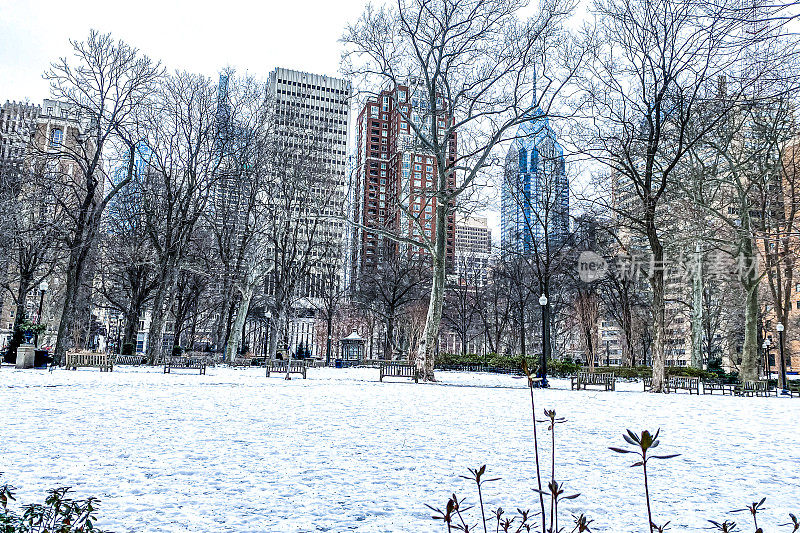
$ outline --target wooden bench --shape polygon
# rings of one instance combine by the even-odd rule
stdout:
[[[700,377],[692,377],[676,376],[674,377],[669,377],[667,384],[668,392],[675,392],[679,390],[684,390],[688,391],[690,395],[695,394],[700,395]]]
[[[616,378],[614,373],[601,373],[580,372],[575,376],[571,376],[571,388],[575,390],[581,390],[582,387],[585,391],[588,386],[597,386],[607,391],[614,391]]]
[[[758,380],[760,381],[746,381],[738,383],[734,386],[734,394],[738,396],[745,396],[749,397],[756,396],[763,396],[765,397],[773,394],[777,395],[777,390],[769,388],[767,381]]]
[[[702,381],[703,387],[703,394],[711,394],[713,395],[715,391],[719,391],[724,395],[733,395],[734,391],[734,385],[726,383],[720,379],[706,379]]]
[[[284,375],[289,374],[298,374],[302,375],[303,379],[306,379],[307,366],[305,361],[301,360],[293,360],[290,362],[286,360],[271,360],[266,367],[266,377],[270,377],[271,373],[282,374]]]
[[[253,358],[252,356],[246,356],[242,357],[234,357],[229,366],[234,367],[248,367],[252,366]]]
[[[418,379],[419,377],[417,368],[415,365],[400,363],[389,362],[381,364],[380,368],[379,381],[382,382],[384,377],[394,377],[409,378],[413,379],[415,383],[418,383]]]
[[[114,363],[118,365],[131,365],[136,366],[140,365],[145,364],[146,358],[142,355],[116,355],[114,358]]]
[[[205,359],[179,356],[167,356],[164,360],[164,373],[166,374],[171,373],[171,370],[176,369],[180,369],[199,370],[199,375],[205,375],[206,373],[207,364]]]
[[[667,377],[664,386],[664,392],[668,393],[675,392],[679,390],[685,390],[692,394],[700,394],[700,378],[694,377],[675,376],[671,377]],[[643,389],[646,393],[652,387],[652,377],[645,377],[643,381]]]
[[[800,399],[800,381],[787,381],[786,385],[788,389],[786,389],[789,393],[790,397],[794,397],[796,394]]]
[[[113,371],[114,360],[111,354],[90,352],[74,352],[66,354],[66,369],[76,370],[79,367],[95,367],[100,369],[100,371]]]

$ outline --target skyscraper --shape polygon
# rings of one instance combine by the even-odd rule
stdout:
[[[503,253],[530,254],[543,251],[545,241],[551,247],[563,243],[569,233],[569,184],[565,172],[563,149],[558,142],[547,117],[537,106],[532,112],[532,118],[519,126],[518,132],[507,153],[501,193],[501,244]]]
[[[317,233],[325,239],[329,250],[334,250],[331,255],[320,259],[302,284],[294,320],[289,327],[289,348],[296,349],[301,346],[306,349],[314,347],[314,322],[315,312],[314,299],[320,297],[320,287],[331,280],[323,280],[334,266],[339,269],[338,284],[344,283],[347,248],[347,226],[336,207],[345,204],[347,199],[348,141],[351,89],[350,82],[338,78],[281,68],[277,68],[270,73],[267,86],[268,97],[273,103],[279,143],[287,147],[302,146],[309,143],[309,136],[316,138],[322,147],[322,152],[316,151],[313,156],[318,164],[325,168],[324,179],[320,178],[317,185],[331,200],[329,206],[317,214],[323,215]]]
[[[489,272],[489,266],[492,250],[492,244],[491,231],[488,226],[486,217],[480,216],[462,216],[456,217],[455,266],[455,273],[457,277],[457,282],[462,285],[474,285],[481,286],[487,284]]]
[[[376,96],[367,100],[358,117],[355,170],[358,189],[355,217],[359,224],[354,241],[354,257],[352,262],[356,272],[375,266],[384,254],[397,252],[404,248],[380,233],[365,228],[374,228],[405,237],[430,237],[435,234],[436,197],[425,192],[434,190],[437,182],[437,169],[435,155],[424,148],[406,119],[408,117],[425,117],[427,98],[419,93],[425,87],[412,77],[406,84],[382,91]],[[452,214],[448,219],[446,261],[449,269],[453,266],[455,245],[455,220]],[[457,139],[453,138],[450,153],[451,162],[455,160]],[[442,128],[451,117],[442,116],[439,120]],[[455,174],[450,176],[450,186],[455,187]],[[420,250],[406,249],[406,253],[424,253]],[[420,124],[427,123],[427,119],[421,118]]]

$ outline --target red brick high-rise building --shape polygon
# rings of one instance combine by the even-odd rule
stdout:
[[[358,148],[355,163],[357,189],[355,220],[363,227],[356,230],[353,249],[353,267],[356,275],[364,269],[376,266],[381,258],[394,253],[424,254],[424,249],[411,247],[364,228],[374,227],[396,235],[408,237],[435,237],[436,198],[431,195],[437,184],[437,167],[434,153],[425,147],[406,119],[411,117],[416,124],[429,125],[431,117],[426,111],[427,100],[421,93],[425,88],[413,79],[406,84],[384,91],[366,102],[358,117],[356,140]],[[453,268],[455,248],[455,219],[452,213],[448,218],[446,258],[448,270]],[[449,158],[452,163],[456,156],[456,136],[450,140]],[[452,118],[443,115],[439,120],[440,129],[444,129],[445,123]],[[449,179],[448,187],[454,187],[456,178],[454,172]]]

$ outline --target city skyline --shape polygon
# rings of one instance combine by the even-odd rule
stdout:
[[[50,96],[48,84],[41,75],[57,58],[70,54],[69,39],[80,40],[92,29],[112,33],[153,58],[160,59],[167,69],[195,72],[216,80],[227,67],[265,82],[276,67],[341,78],[340,65],[341,46],[338,41],[345,26],[357,17],[365,4],[360,0],[346,0],[333,4],[315,0],[308,0],[285,5],[269,3],[259,8],[238,0],[227,4],[225,10],[205,9],[202,2],[186,24],[168,31],[163,25],[182,13],[183,2],[165,6],[149,0],[137,3],[138,9],[121,17],[117,7],[92,0],[84,3],[85,9],[75,10],[66,5],[31,5],[21,0],[11,0],[0,8],[0,104],[8,100],[37,105]],[[490,207],[482,213],[493,231],[494,244],[499,244],[500,228],[499,192],[492,187],[488,192]],[[254,31],[259,22],[272,20],[268,31]],[[155,20],[147,14],[156,6],[165,14]],[[352,123],[349,134],[351,148],[355,146],[355,129]],[[351,104],[356,114],[363,103],[361,99]],[[296,36],[314,35],[313,42]],[[252,17],[238,17],[241,12],[253,13]],[[354,87],[356,92],[365,87]]]

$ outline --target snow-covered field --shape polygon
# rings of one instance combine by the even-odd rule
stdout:
[[[21,502],[41,501],[46,488],[70,485],[81,495],[101,498],[100,526],[119,532],[294,532],[307,531],[414,532],[443,531],[441,522],[432,521],[426,503],[442,507],[452,491],[475,502],[475,492],[459,475],[482,464],[503,480],[486,486],[489,503],[507,508],[537,508],[529,394],[523,380],[507,376],[441,372],[439,384],[378,383],[378,369],[309,369],[308,379],[265,378],[261,369],[210,368],[206,377],[191,373],[163,375],[160,369],[118,367],[112,374],[90,370],[22,371],[0,368],[0,404],[2,408],[0,479],[16,485]],[[672,520],[672,531],[699,531],[711,519],[733,518],[744,524],[748,516],[726,514],[766,495],[765,524],[785,523],[787,512],[800,513],[800,399],[643,394],[639,383],[620,384],[617,392],[570,391],[568,382],[556,380],[554,390],[536,391],[537,409],[554,408],[569,420],[557,427],[557,476],[582,496],[564,506],[563,525],[569,511],[581,511],[594,518],[593,531],[615,533],[643,531],[646,523],[640,470],[628,468],[631,457],[612,453],[606,447],[624,445],[620,434],[626,429],[662,429],[661,453],[682,453],[679,458],[651,464],[651,485],[656,523]],[[549,434],[541,432],[544,456],[549,453]]]

